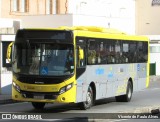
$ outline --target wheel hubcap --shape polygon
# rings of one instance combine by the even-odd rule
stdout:
[[[128,98],[131,98],[132,92],[130,87],[128,90]]]
[[[89,106],[91,103],[91,93],[89,91],[87,94],[87,101],[86,101]]]

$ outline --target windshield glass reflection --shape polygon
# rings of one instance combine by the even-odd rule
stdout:
[[[14,63],[13,66],[13,71],[17,73],[25,74],[40,75],[50,75],[55,76],[68,75],[73,74],[74,69],[73,52],[73,45],[69,44],[54,44],[46,43],[48,44],[36,43],[29,43],[29,45],[27,45],[19,43],[20,44],[15,44],[14,53],[15,51],[13,58]]]

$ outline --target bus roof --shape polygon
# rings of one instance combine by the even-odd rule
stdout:
[[[93,26],[75,26],[71,27],[63,26],[58,28],[61,28],[59,29],[66,30],[71,30],[77,32],[76,35],[77,36],[91,37],[96,38],[102,38],[117,39],[127,40],[142,41],[150,41],[148,40],[150,39],[145,36],[139,36],[133,35],[129,35],[121,31],[114,29],[110,28],[106,28]]]
[[[75,36],[89,37],[94,38],[101,38],[116,39],[126,40],[143,41],[149,41],[149,38],[145,36],[139,36],[133,35],[129,35],[121,31],[114,29],[110,28],[106,28],[93,26],[75,26],[71,27],[67,26],[60,26],[62,27],[54,28],[37,28],[36,30],[66,30],[70,31],[69,30],[74,32]],[[36,29],[32,29],[34,30]]]
[[[62,29],[67,30],[65,29],[72,30],[86,31],[95,32],[107,33],[112,34],[125,34],[125,33],[115,29],[110,28],[106,28],[93,26],[74,26],[72,27],[62,26],[58,28]]]

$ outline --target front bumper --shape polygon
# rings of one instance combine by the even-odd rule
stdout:
[[[60,92],[50,92],[47,90],[47,92],[43,92],[45,91],[41,92],[40,90],[38,91],[34,91],[20,90],[20,92],[15,89],[15,86],[14,88],[12,84],[12,99],[15,100],[19,101],[34,102],[39,102],[54,103],[54,102],[57,103],[74,103],[76,100],[76,88],[74,84],[73,87],[69,90],[61,94],[58,93]],[[47,86],[45,86],[46,88],[47,89]]]

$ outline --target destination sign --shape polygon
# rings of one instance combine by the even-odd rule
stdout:
[[[29,30],[21,29],[20,31],[19,29],[16,35],[16,38],[15,43],[22,42],[27,42],[24,40],[29,40],[29,42],[44,43],[44,42],[48,43],[47,42],[66,43],[71,43],[73,42],[72,39],[73,38],[72,35],[70,31],[66,31],[50,30]]]

